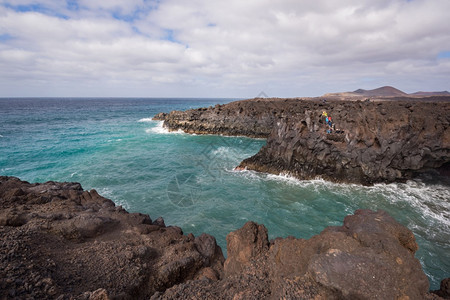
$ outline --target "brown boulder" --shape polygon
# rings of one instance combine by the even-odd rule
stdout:
[[[267,230],[263,225],[259,225],[253,222],[247,222],[242,228],[236,231],[229,233],[226,238],[227,242],[227,254],[228,258],[225,262],[224,267],[225,275],[228,276],[236,275],[241,273],[245,267],[249,265],[251,260],[267,251],[269,247],[269,243],[267,235]]]
[[[326,228],[323,232],[307,240],[290,237],[285,239],[277,238],[270,245],[267,241],[267,231],[264,226],[251,222],[246,223],[243,227],[227,236],[228,257],[225,263],[225,279],[216,282],[198,281],[187,282],[170,288],[163,294],[154,295],[154,299],[188,299],[192,297],[199,299],[383,299],[423,299],[430,296],[428,292],[428,281],[418,260],[413,257],[418,247],[411,232],[382,211],[357,210],[354,215],[346,217],[343,226]]]

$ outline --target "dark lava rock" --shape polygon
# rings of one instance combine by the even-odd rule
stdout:
[[[194,239],[190,236],[184,236],[180,228],[171,226],[166,227],[161,217],[153,223],[148,215],[127,212],[120,207],[116,207],[113,202],[100,196],[94,191],[83,191],[80,184],[48,182],[43,184],[31,184],[12,177],[0,177],[0,278],[0,299],[141,299],[148,298],[156,292],[188,280],[206,276],[210,279],[219,279],[222,275],[224,257],[214,238],[205,234]]]
[[[440,285],[440,289],[431,293],[433,293],[445,299],[450,299],[450,278],[445,278],[447,279],[442,280]]]
[[[259,225],[253,222],[247,222],[242,228],[227,235],[227,252],[228,258],[225,262],[224,266],[224,270],[227,277],[234,275],[240,274],[246,266],[248,266],[251,258],[255,257],[267,251],[269,247],[269,243],[268,239],[267,230],[263,225]]]
[[[239,101],[206,109],[196,109],[183,112],[175,111],[168,114],[158,114],[155,119],[164,120],[164,126],[171,130],[183,130],[188,133],[209,134],[238,135],[267,138],[267,144],[254,156],[243,161],[236,169],[248,169],[276,174],[288,174],[300,179],[309,179],[322,178],[330,181],[369,184],[384,182],[406,181],[419,173],[436,170],[444,174],[450,173],[450,97],[414,98],[400,98],[383,99],[375,101],[336,100],[330,99],[324,103],[320,98],[300,99],[258,99]],[[332,117],[334,128],[333,133],[327,133],[328,128],[322,115],[324,111]]]
[[[243,161],[238,167],[277,174],[285,173],[301,179],[323,178],[330,181],[369,184],[384,182],[404,181],[419,173],[438,168],[450,169],[450,102],[431,103],[419,102],[410,103],[398,101],[394,102],[387,101],[376,103],[372,102],[363,104],[356,102],[349,103],[331,102],[325,107],[306,109],[302,115],[281,120],[278,127],[272,131],[265,146],[254,156]],[[334,123],[340,133],[327,134],[321,115],[324,110],[333,117]]]
[[[164,126],[170,131],[182,130],[187,133],[204,134],[221,134],[229,136],[245,136],[259,138],[266,138],[270,133],[273,127],[280,118],[284,115],[284,111],[279,109],[280,103],[275,100],[261,99],[255,100],[234,102],[224,105],[218,105],[208,108],[202,108],[185,111],[174,111],[170,113],[161,113],[154,116],[153,120],[160,120],[164,121]]]
[[[225,278],[220,281],[211,282],[205,281],[191,281],[170,288],[163,294],[154,295],[154,299],[317,299],[417,299],[432,298],[428,292],[428,281],[419,262],[414,256],[417,246],[413,234],[383,211],[357,210],[354,215],[345,217],[344,226],[327,228],[321,233],[308,240],[292,238],[277,239],[271,243],[268,242],[266,228],[250,221],[240,229],[227,235],[227,247],[228,257],[225,263]]]

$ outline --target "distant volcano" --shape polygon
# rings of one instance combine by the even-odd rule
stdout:
[[[359,89],[352,92],[360,95],[370,97],[377,96],[391,97],[396,96],[407,96],[408,94],[400,90],[390,86],[384,86],[379,88],[371,90]]]
[[[411,94],[409,95],[422,96],[449,96],[450,94],[450,92],[446,91],[432,92],[426,92],[420,91]]]
[[[450,96],[450,94],[448,91],[430,92],[425,92],[421,91],[409,94],[406,93],[398,89],[391,86],[385,86],[371,90],[359,89],[351,92],[347,92],[331,93],[323,95],[328,96],[345,98],[362,97],[419,97],[442,96]]]

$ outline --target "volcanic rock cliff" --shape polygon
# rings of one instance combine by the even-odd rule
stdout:
[[[148,215],[127,212],[93,190],[85,192],[78,183],[49,182],[42,184],[33,184],[11,177],[0,176],[0,299],[215,299],[439,299],[438,295],[428,293],[428,281],[414,255],[417,245],[413,234],[383,211],[360,210],[345,218],[343,226],[326,228],[322,233],[307,240],[290,237],[269,242],[266,227],[249,221],[240,229],[227,235],[227,257],[226,262],[213,236],[205,234],[195,237],[191,234],[184,235],[179,227],[165,225],[162,217],[152,221]],[[446,278],[437,294],[443,297],[450,297],[450,281]]]
[[[436,169],[446,172],[450,169],[450,96],[422,98],[389,98],[361,101],[329,100],[316,98],[306,99],[259,99],[240,101],[214,107],[156,115],[155,119],[164,120],[164,126],[171,130],[183,130],[189,133],[203,133],[233,135],[242,135],[252,137],[267,137],[267,144],[254,156],[245,160],[239,165],[237,169],[248,169],[276,174],[285,173],[301,179],[323,178],[330,181],[369,184],[380,182],[404,181],[421,172]],[[332,132],[326,133],[330,128],[326,123],[324,112],[332,119]]]
[[[187,133],[206,134],[221,134],[231,136],[245,136],[259,138],[266,138],[270,133],[275,124],[282,116],[286,116],[285,111],[281,109],[278,102],[264,99],[259,99],[250,101],[240,101],[234,102],[224,105],[217,105],[213,107],[193,109],[186,111],[174,111],[170,113],[161,113],[154,116],[153,120],[163,120],[166,128],[171,131],[182,130]]]

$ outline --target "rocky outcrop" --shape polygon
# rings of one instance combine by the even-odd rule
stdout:
[[[450,97],[433,97],[431,98],[389,98],[373,101],[358,101],[328,100],[320,98],[302,99],[259,99],[240,101],[214,107],[156,115],[155,119],[164,120],[164,125],[171,130],[183,130],[189,133],[208,134],[239,135],[267,138],[267,145],[256,155],[243,161],[237,168],[278,174],[283,173],[302,179],[322,178],[330,181],[369,184],[380,182],[404,181],[419,173],[438,168],[445,173],[450,169]],[[322,114],[324,110],[332,118],[335,129],[332,134],[327,134],[328,127]]]
[[[433,299],[433,295],[428,294],[428,281],[418,260],[413,257],[417,247],[413,234],[383,211],[357,210],[355,214],[346,217],[343,226],[326,228],[322,233],[307,240],[290,237],[284,239],[278,238],[269,242],[266,228],[253,222],[248,222],[240,229],[227,235],[227,249],[228,257],[225,263],[225,279],[216,282],[198,281],[184,283],[169,289],[163,294],[154,295],[155,299],[297,299]]]
[[[444,171],[450,167],[450,102],[416,102],[400,101],[370,102],[352,102],[330,101],[325,106],[305,107],[303,114],[281,119],[268,138],[267,143],[256,155],[243,161],[238,167],[277,174],[284,173],[302,179],[322,178],[330,181],[369,184],[380,182],[404,181],[421,172],[440,168]],[[330,134],[326,132],[328,128],[322,115],[324,110],[331,116],[336,129]]]
[[[238,101],[223,105],[217,105],[213,107],[194,109],[186,111],[174,111],[170,113],[161,113],[154,116],[153,120],[160,120],[164,121],[164,126],[171,131],[182,130],[187,133],[204,134],[220,134],[230,136],[244,136],[258,138],[267,138],[278,120],[283,116],[287,116],[287,112],[282,104],[283,99],[262,99]],[[286,108],[292,107],[293,101],[288,99],[289,103]]]
[[[145,299],[157,292],[187,280],[206,278],[217,281],[222,275],[224,257],[213,236],[204,234],[195,238],[192,234],[183,235],[182,230],[174,226],[165,226],[162,217],[152,222],[148,215],[127,212],[121,207],[116,207],[112,201],[102,197],[94,190],[84,192],[79,183],[63,183],[49,182],[42,184],[30,184],[11,177],[0,177],[0,299]]]
[[[447,279],[442,280],[440,285],[440,289],[432,292],[432,293],[441,297],[445,299],[450,299],[450,278],[445,278]]]

